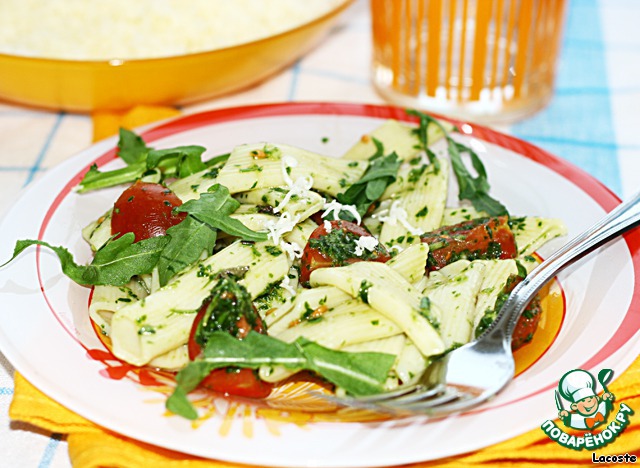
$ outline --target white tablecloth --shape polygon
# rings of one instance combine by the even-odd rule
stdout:
[[[621,197],[628,197],[640,187],[640,29],[640,2],[633,0],[571,0],[561,60],[557,91],[552,102],[545,110],[526,120],[500,129],[534,143],[576,164],[592,174]],[[291,67],[258,86],[240,93],[191,106],[182,110],[189,113],[215,108],[281,101],[342,101],[372,103],[384,103],[369,83],[370,50],[370,21],[366,0],[359,0],[349,10],[320,46]],[[19,193],[48,169],[91,144],[92,122],[89,116],[34,110],[0,102],[0,213],[4,210]],[[0,352],[0,467],[66,467],[70,465],[65,442],[59,435],[44,433],[8,420],[8,409],[13,393],[13,367]]]

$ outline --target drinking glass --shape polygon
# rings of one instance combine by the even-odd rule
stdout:
[[[508,123],[525,117],[544,107],[552,97],[562,36],[567,0],[371,0],[373,44],[373,81],[377,90],[385,99],[402,106],[420,109],[458,118],[490,123]]]

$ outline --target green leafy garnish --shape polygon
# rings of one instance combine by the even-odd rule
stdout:
[[[470,201],[476,210],[487,213],[491,216],[498,216],[509,215],[505,206],[489,195],[490,187],[484,165],[476,153],[470,148],[447,137],[449,151],[453,169],[457,179],[459,188],[459,199],[465,199]],[[465,153],[469,154],[472,165],[478,176],[473,177],[463,163],[461,155]]]
[[[167,230],[166,233],[170,240],[166,245],[162,252],[157,264],[159,277],[159,282],[161,286],[166,285],[171,278],[200,258],[203,252],[211,255],[217,239],[217,230],[191,216],[187,216],[183,221]]]
[[[205,147],[192,145],[159,150],[150,150],[147,155],[146,162],[147,169],[160,168],[165,176],[174,176],[179,178],[183,178],[194,173],[199,172],[207,168],[207,165],[202,161],[201,157],[205,150]]]
[[[360,255],[356,255],[357,242],[361,236],[342,228],[337,227],[324,235],[317,238],[310,238],[308,243],[311,248],[316,249],[326,258],[331,259],[332,266],[345,266],[347,262],[355,257],[365,261],[371,260],[381,255],[386,254],[384,247],[378,245],[371,251],[365,249]]]
[[[225,272],[218,275],[218,280],[211,290],[209,297],[202,302],[208,304],[194,334],[195,343],[205,348],[211,335],[223,331],[240,340],[249,331],[239,325],[243,318],[248,328],[254,330],[262,324],[261,320],[253,305],[251,295],[243,285],[237,282],[236,274]]]
[[[29,246],[40,245],[53,250],[59,258],[63,273],[78,284],[89,286],[98,285],[111,285],[120,286],[128,283],[133,276],[150,273],[157,263],[162,251],[170,239],[164,236],[150,238],[134,243],[135,237],[133,233],[128,233],[117,239],[112,239],[96,252],[92,262],[88,265],[79,265],[75,262],[71,253],[65,248],[51,245],[43,241],[35,240],[21,240],[17,241],[12,258],[2,266],[10,262]]]
[[[419,139],[419,148],[425,152],[431,164],[433,164],[437,174],[440,169],[440,164],[437,157],[429,147],[428,130],[429,123],[434,122],[438,124],[445,135],[447,135],[447,133],[441,125],[434,119],[430,116],[421,112],[413,110],[406,110],[407,114],[418,118],[420,122],[419,126],[411,131]]]
[[[181,223],[166,230],[170,240],[163,252],[158,263],[160,285],[165,285],[176,274],[195,262],[205,251],[210,256],[215,246],[218,229],[230,235],[253,241],[267,241],[267,234],[253,231],[237,220],[228,216],[236,211],[241,204],[231,196],[227,187],[215,183],[206,193],[201,194],[200,198],[188,201],[174,210],[189,214]]]
[[[270,366],[280,365],[293,370],[308,370],[314,372],[334,384],[344,389],[347,393],[358,396],[369,395],[384,391],[383,384],[396,357],[389,354],[370,352],[354,353],[332,350],[301,337],[292,343],[287,343],[272,337],[251,331],[243,340],[239,340],[225,332],[215,332],[210,335],[202,358],[191,362],[176,375],[177,387],[167,401],[166,406],[169,411],[189,419],[197,419],[197,414],[187,397],[212,370],[231,366],[235,367],[257,369],[263,365]]]
[[[79,185],[78,192],[85,192],[114,186],[126,183],[131,183],[141,178],[146,171],[146,164],[142,163],[136,163],[122,168],[110,171],[102,172],[98,169],[96,165],[92,165],[89,170],[85,175]]]
[[[374,138],[374,143],[376,146],[376,153],[371,157],[369,167],[360,180],[353,184],[344,192],[337,195],[337,199],[340,203],[348,205],[354,205],[360,216],[364,216],[367,212],[372,204],[380,198],[388,186],[396,180],[401,161],[394,151],[385,157],[381,143]],[[352,221],[354,220],[353,214],[343,210],[340,214],[341,219]]]
[[[94,164],[85,175],[79,185],[79,192],[85,192],[127,183],[132,183],[139,179],[153,176],[155,181],[159,182],[169,177],[177,177],[182,178],[226,161],[229,155],[222,155],[206,162],[202,162],[202,154],[206,151],[204,147],[195,145],[156,150],[148,146],[140,136],[129,130],[121,128],[119,132],[118,150],[117,155],[128,165],[123,168],[102,172]]]
[[[119,140],[117,144],[118,152],[118,156],[128,165],[136,164],[144,161],[148,152],[151,148],[148,147],[145,142],[140,136],[133,132],[123,128],[119,128]]]
[[[75,263],[71,254],[67,249],[36,240],[21,240],[16,243],[13,256],[5,265],[9,263],[29,246],[37,244],[50,248],[57,254],[64,274],[77,283],[83,285],[125,285],[133,276],[150,273],[157,265],[161,287],[166,285],[171,278],[198,260],[204,251],[210,256],[215,246],[218,231],[250,241],[267,241],[267,234],[253,231],[237,220],[229,216],[240,206],[239,202],[232,198],[227,188],[219,184],[215,184],[198,199],[190,201],[175,209],[189,214],[184,220],[166,231],[166,235],[154,237],[137,242],[133,233],[128,233],[116,239],[112,239],[97,251],[91,264],[82,266]]]
[[[469,200],[478,211],[483,211],[492,216],[508,215],[507,208],[489,195],[490,186],[488,180],[485,167],[477,154],[470,148],[452,139],[442,124],[435,118],[416,110],[406,110],[407,114],[419,118],[419,126],[414,131],[420,142],[420,148],[424,150],[432,163],[437,164],[437,157],[428,147],[427,130],[430,123],[438,126],[445,136],[453,170],[458,182],[459,190],[458,196],[460,200]],[[472,166],[476,173],[476,177],[472,176],[463,161],[462,156],[466,152],[470,157]],[[435,166],[437,171],[439,166]]]
[[[177,212],[184,212],[213,228],[221,230],[230,235],[251,241],[266,241],[268,237],[266,233],[253,231],[237,220],[228,215],[232,213],[240,206],[239,202],[231,197],[229,191],[226,187],[219,184],[215,184],[210,188],[208,192],[200,195],[200,198],[191,200],[176,208]]]

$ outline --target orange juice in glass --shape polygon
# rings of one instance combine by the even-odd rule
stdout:
[[[373,79],[375,87],[384,98],[396,104],[465,119],[493,123],[508,123],[529,115],[545,106],[553,94],[557,60],[560,48],[567,0],[371,0],[373,44]]]

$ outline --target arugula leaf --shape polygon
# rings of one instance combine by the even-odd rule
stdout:
[[[180,178],[182,178],[207,168],[207,165],[200,159],[206,149],[202,146],[192,145],[159,150],[150,150],[146,159],[147,170],[159,167],[164,169],[165,174],[172,174]]]
[[[169,240],[164,236],[152,237],[138,242],[134,242],[136,236],[132,233],[127,233],[119,238],[109,242],[97,251],[83,278],[92,280],[89,284],[99,284],[122,285],[127,283],[133,276],[150,273],[156,265],[162,251]]]
[[[361,179],[352,185],[344,192],[337,195],[337,200],[343,204],[354,205],[361,216],[364,216],[373,202],[377,201],[389,185],[395,181],[401,163],[395,151],[386,156],[382,156],[383,152],[377,145],[377,151],[367,170]],[[354,220],[353,215],[343,210],[340,214],[340,218],[350,221]]]
[[[65,248],[51,245],[43,241],[35,240],[21,240],[17,241],[12,258],[2,266],[10,262],[31,245],[40,245],[55,251],[60,261],[63,273],[78,284],[89,286],[94,285],[113,285],[118,286],[126,284],[135,275],[150,273],[157,263],[161,253],[169,239],[163,236],[151,238],[135,243],[134,242],[135,237],[133,233],[128,233],[121,237],[110,241],[97,251],[91,264],[85,266],[76,264],[71,253]]]
[[[224,162],[229,158],[228,154],[218,156],[207,162],[202,162],[202,156],[206,149],[201,146],[193,145],[157,150],[147,146],[143,139],[132,131],[121,128],[119,134],[118,148],[117,155],[128,165],[124,168],[102,172],[94,164],[85,175],[79,185],[79,192],[85,192],[127,183],[132,183],[150,174],[154,176],[154,181],[160,182],[168,177],[177,177],[182,178]]]
[[[376,138],[372,136],[372,141],[376,149],[375,153],[371,156],[369,157],[369,161],[372,161],[380,157],[384,156],[384,146],[382,142]]]
[[[144,163],[137,163],[115,170],[103,172],[99,171],[96,165],[92,165],[89,170],[85,175],[79,185],[78,191],[80,193],[132,182],[142,177],[146,171],[146,164]]]
[[[388,376],[388,372],[395,360],[395,356],[386,353],[366,352],[345,352],[324,347],[301,336],[293,343],[302,348],[302,352],[306,356],[308,368],[334,384],[344,389],[350,394],[358,396],[375,394],[383,391],[383,384]]]
[[[215,184],[205,193],[201,194],[200,198],[188,201],[176,208],[176,211],[188,213],[187,217],[177,225],[167,229],[166,234],[171,237],[158,262],[159,281],[161,286],[165,286],[173,276],[198,260],[205,250],[210,256],[215,246],[218,230],[222,230],[228,234],[252,241],[262,241],[267,240],[267,234],[253,231],[237,220],[228,216],[236,211],[241,204],[231,196],[227,188],[219,184]]]
[[[167,409],[171,412],[190,420],[195,420],[198,418],[198,414],[188,398],[187,393],[183,387],[177,386],[167,400],[165,404]],[[198,364],[191,364],[192,366]],[[193,375],[196,375],[195,371]]]
[[[228,160],[230,156],[230,153],[226,153],[214,157],[204,162],[204,163],[207,168],[222,164]]]
[[[459,186],[459,200],[469,200],[477,210],[486,212],[491,216],[509,215],[504,205],[489,195],[490,187],[485,167],[478,155],[470,148],[452,139],[442,124],[435,118],[416,110],[406,110],[407,114],[419,118],[419,127],[414,131],[420,141],[420,148],[425,150],[431,162],[437,164],[437,157],[428,147],[428,125],[433,124],[439,127],[446,139],[448,151],[451,160],[451,164]],[[472,166],[478,176],[473,177],[462,160],[462,155],[466,153],[470,156]]]
[[[146,156],[150,149],[141,137],[135,133],[124,128],[119,128],[119,140],[117,145],[118,149],[117,155],[128,165],[136,164],[142,162],[146,159]]]
[[[188,201],[175,209],[179,212],[186,212],[191,216],[213,228],[221,230],[230,235],[253,241],[266,241],[268,237],[266,233],[253,231],[237,220],[228,215],[232,213],[240,206],[239,202],[231,197],[228,190],[224,185],[216,184],[209,188],[208,192],[201,194],[200,198]]]
[[[160,286],[166,285],[170,279],[193,263],[198,260],[204,251],[211,255],[217,239],[217,230],[213,229],[208,225],[191,216],[187,216],[183,221],[167,230],[166,233],[170,239],[162,252],[157,265],[158,269]]]
[[[459,199],[465,199],[470,201],[477,210],[486,212],[491,216],[497,216],[508,215],[508,211],[504,205],[489,195],[490,186],[488,180],[485,168],[478,155],[470,148],[449,138],[448,141],[448,146],[453,170],[459,185]],[[461,155],[465,153],[470,155],[472,166],[478,175],[474,178],[463,163]]]
[[[372,352],[354,353],[332,350],[312,342],[304,338],[298,338],[294,343],[287,343],[272,337],[251,331],[243,340],[239,340],[225,332],[215,332],[210,335],[201,359],[191,362],[176,375],[177,387],[167,401],[166,406],[169,411],[189,419],[197,419],[197,413],[186,397],[212,370],[229,366],[256,369],[263,365],[281,365],[294,370],[309,370],[315,372],[329,381],[343,388],[349,393],[355,395],[369,395],[382,392],[384,382],[395,359],[394,355]]]
[[[417,136],[420,143],[419,148],[425,152],[431,164],[433,164],[437,174],[440,169],[440,163],[437,157],[429,147],[428,134],[428,127],[429,123],[433,122],[437,123],[445,135],[447,135],[447,133],[437,120],[428,115],[418,111],[412,110],[406,110],[407,114],[418,118],[420,122],[419,127],[412,129],[412,133]]]

